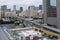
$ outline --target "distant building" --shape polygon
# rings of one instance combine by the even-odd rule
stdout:
[[[18,15],[14,15],[13,12],[5,12],[5,17],[16,17]]]
[[[7,9],[7,5],[2,5],[1,8],[1,17],[5,17],[5,12],[11,12],[11,9]]]
[[[28,10],[23,11],[20,13],[19,14],[21,14],[26,17],[38,17],[38,15],[39,7],[35,7],[34,5],[31,6],[30,7],[29,5]],[[21,16],[22,15],[20,15],[20,16]]]
[[[23,7],[20,7],[20,12],[24,11],[23,10]]]
[[[39,7],[32,6],[28,6],[30,7],[28,8],[30,17],[38,17],[38,14],[37,16],[39,9]]]
[[[1,8],[1,16],[4,17],[5,13],[7,10],[7,5],[2,5]]]
[[[39,9],[42,10],[42,5],[39,5]]]
[[[45,0],[43,1],[44,5],[43,3],[44,7],[44,23],[45,23],[51,27],[57,28],[60,29],[60,0],[53,0],[55,1],[49,0]],[[53,4],[54,2],[54,6]],[[53,3],[52,4],[52,2],[53,2]]]
[[[30,17],[32,17],[34,13],[34,10],[35,6],[29,6],[29,9],[28,7]]]
[[[13,5],[13,13],[15,17],[17,17],[16,14],[16,5]]]
[[[2,5],[1,8],[1,10],[6,10],[7,9],[7,5]]]
[[[16,12],[16,5],[13,5],[13,11]]]
[[[26,10],[20,13],[26,17],[37,17],[38,15],[37,16],[39,8],[40,7],[36,7],[33,5],[31,6],[30,7],[29,5],[28,10]]]
[[[37,14],[38,17],[42,18],[42,14],[43,15],[41,10],[39,10]]]

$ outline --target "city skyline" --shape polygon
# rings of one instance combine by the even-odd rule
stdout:
[[[16,0],[18,1],[14,0],[1,0],[3,1],[0,0],[0,6],[5,5],[7,5],[9,9],[10,7],[12,9],[14,4],[15,5],[17,6],[17,9],[19,9],[19,7],[23,7],[24,10],[26,10],[28,6],[32,5],[37,6],[42,5],[42,0]]]

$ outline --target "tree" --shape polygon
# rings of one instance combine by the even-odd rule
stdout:
[[[41,25],[42,23],[43,25],[43,21],[42,21],[37,22]]]

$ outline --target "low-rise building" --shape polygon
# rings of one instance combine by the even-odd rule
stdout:
[[[16,13],[14,16],[13,12],[5,12],[5,17],[16,17]]]

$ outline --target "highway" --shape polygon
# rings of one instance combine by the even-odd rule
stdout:
[[[10,40],[8,38],[1,27],[0,25],[0,40]]]
[[[40,25],[37,25],[37,24],[30,21],[24,20],[24,23],[27,25],[38,27],[40,27]]]
[[[43,27],[42,26],[38,24],[28,20],[25,20],[25,18],[21,17],[16,18],[19,19],[20,21],[20,19],[24,20],[24,24],[36,27],[41,28],[39,27]]]

